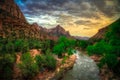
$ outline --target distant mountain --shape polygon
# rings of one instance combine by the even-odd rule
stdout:
[[[62,36],[71,37],[71,36],[68,31],[64,31],[66,30],[59,25],[58,25],[54,28],[49,29],[49,32],[48,33],[55,36],[59,37]]]
[[[49,29],[44,28],[40,26],[39,27],[37,23],[35,23],[31,25],[27,22],[23,14],[19,8],[15,3],[14,0],[1,0],[0,3],[0,37],[6,38],[10,39],[8,38],[28,38],[26,39],[30,38],[34,38],[42,40],[47,39],[55,40],[59,38],[57,37],[64,36],[65,36],[70,38],[71,37],[68,31],[65,31],[64,28],[63,28],[59,25],[58,24],[55,28]]]
[[[89,37],[85,37],[77,36],[73,36],[75,39],[80,40],[89,40]]]
[[[97,41],[105,38],[106,31],[107,32],[108,32],[112,25],[118,23],[120,23],[120,19],[117,20],[111,24],[106,27],[103,28],[98,31],[98,33],[97,33],[88,40],[92,41]],[[119,25],[120,24],[116,25],[119,26]],[[113,25],[113,27],[114,27],[114,26]]]

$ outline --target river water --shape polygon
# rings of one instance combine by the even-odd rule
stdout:
[[[74,53],[77,57],[76,63],[74,64],[73,69],[70,70],[66,73],[65,74],[62,80],[100,80],[99,74],[99,70],[96,64],[91,58],[86,55],[85,55],[78,51],[74,51]]]

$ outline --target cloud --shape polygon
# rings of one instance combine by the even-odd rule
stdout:
[[[59,24],[61,25],[73,35],[87,36],[91,36],[95,34],[97,31],[99,29],[103,27],[104,27],[109,24],[115,20],[119,17],[120,17],[120,0],[15,0],[24,14],[28,22],[32,24],[32,23],[37,22],[38,24],[47,28],[50,28],[55,26]]]
[[[83,20],[79,20],[75,22],[75,24],[80,25],[88,25],[92,24],[92,22],[88,20],[84,21]]]

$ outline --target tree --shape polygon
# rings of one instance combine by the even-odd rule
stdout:
[[[24,53],[23,55],[22,53],[21,60],[22,61],[19,65],[19,67],[21,70],[23,78],[28,79],[30,79],[34,76],[39,72],[39,68],[37,64],[34,60],[32,56],[31,57],[30,53]]]
[[[102,66],[105,64],[107,64],[107,66],[111,69],[112,69],[117,65],[118,61],[117,56],[114,54],[104,54],[104,56],[101,60],[99,65]]]
[[[81,40],[77,42],[77,46],[83,48],[81,49],[85,49],[88,45],[88,41],[82,40]]]
[[[94,54],[103,55],[103,53],[112,53],[111,50],[112,50],[112,46],[105,42],[105,41],[101,41],[96,43],[92,46],[91,45],[87,47],[87,50],[89,54]]]
[[[65,52],[65,48],[64,43],[61,43],[59,44],[55,46],[54,45],[53,52],[59,56],[60,57],[62,57],[62,53]]]

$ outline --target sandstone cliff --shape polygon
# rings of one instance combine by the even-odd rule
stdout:
[[[42,40],[47,39],[55,40],[59,38],[57,37],[63,36],[63,35],[67,37],[71,36],[70,35],[68,31],[67,33],[62,27],[58,26],[56,28],[50,29],[43,28],[40,26],[39,26],[35,23],[31,25],[27,22],[23,14],[19,8],[15,3],[14,0],[0,0],[0,37],[6,38],[10,39],[8,38],[16,38],[14,39],[21,38],[26,38],[24,39],[28,38],[26,39],[30,38],[34,38]]]

